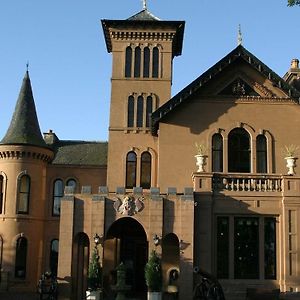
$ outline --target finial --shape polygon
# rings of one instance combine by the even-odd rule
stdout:
[[[143,10],[147,10],[147,0],[142,0],[143,4]]]
[[[28,74],[29,68],[29,61],[27,61],[26,66],[26,71]]]
[[[242,37],[241,26],[239,23],[238,32],[238,45],[242,45],[243,38],[242,40]]]

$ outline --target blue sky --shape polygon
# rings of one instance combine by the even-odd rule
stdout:
[[[111,64],[111,54],[107,53],[100,22],[101,19],[126,19],[142,9],[142,0],[50,0],[1,0],[0,8],[0,139],[8,128],[28,61],[35,100],[41,129],[44,132],[53,129],[60,139],[95,140],[107,140],[108,134]],[[225,1],[199,0],[148,0],[148,9],[162,20],[186,20],[185,34],[182,57],[176,57],[174,61],[172,94],[175,94],[237,46],[238,23],[242,25],[243,45],[278,74],[282,76],[289,69],[291,58],[300,58],[300,28],[299,23],[300,7],[287,8],[286,0],[229,0]]]

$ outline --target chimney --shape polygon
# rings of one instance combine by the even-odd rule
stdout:
[[[299,60],[297,59],[292,59],[291,64],[291,69],[299,69]]]

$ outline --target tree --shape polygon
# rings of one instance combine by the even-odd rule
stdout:
[[[160,292],[162,287],[162,277],[161,262],[160,258],[154,250],[151,253],[149,260],[145,267],[145,273],[146,285],[148,286],[148,290],[151,292]]]
[[[300,5],[300,0],[288,0],[288,6],[291,6]]]
[[[100,288],[101,286],[101,274],[102,272],[99,260],[99,257],[97,248],[95,247],[93,250],[93,251],[89,265],[88,276],[88,288],[91,290],[96,290]]]

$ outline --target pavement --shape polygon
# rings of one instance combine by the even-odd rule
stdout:
[[[39,300],[39,295],[36,293],[18,293],[4,292],[0,292],[0,300]]]

